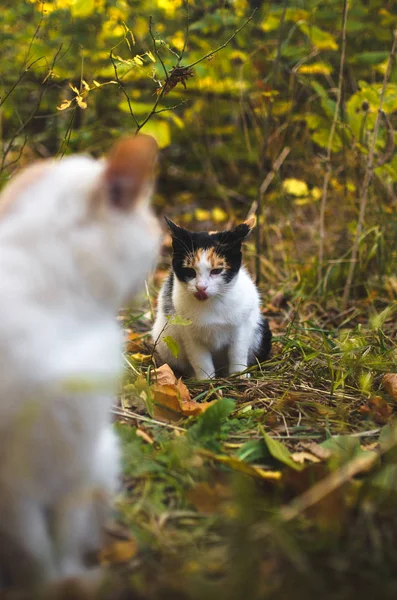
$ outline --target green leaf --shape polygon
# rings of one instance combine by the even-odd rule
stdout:
[[[265,443],[270,454],[274,459],[282,463],[295,470],[299,471],[303,469],[304,465],[296,463],[292,458],[290,453],[288,449],[281,443],[273,438],[269,435],[261,428],[261,432]]]
[[[163,339],[169,349],[175,358],[178,358],[180,352],[180,348],[178,342],[171,336],[164,336]]]
[[[174,315],[169,317],[168,318],[169,324],[171,325],[175,325],[186,326],[191,324],[192,320],[190,319],[186,319],[179,315]]]
[[[70,7],[70,11],[73,17],[82,18],[86,17],[92,14],[94,10],[95,6],[95,0],[73,0]]]
[[[235,409],[236,405],[235,401],[229,398],[223,398],[212,405],[201,415],[197,419],[193,426],[188,431],[188,439],[192,442],[196,443],[198,442],[202,445],[212,449],[218,450],[219,446],[219,440],[222,428],[225,422]]]

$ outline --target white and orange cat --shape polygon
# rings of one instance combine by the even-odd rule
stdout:
[[[171,231],[173,248],[172,267],[159,295],[157,314],[152,333],[156,353],[161,363],[167,363],[181,374],[199,379],[207,379],[219,375],[229,375],[243,371],[249,367],[265,360],[270,353],[272,336],[267,319],[261,314],[259,293],[247,270],[242,264],[242,242],[246,239],[254,225],[254,220],[239,225],[231,230],[216,232],[191,232],[166,219]],[[177,342],[179,351],[177,358],[167,344],[167,335]],[[178,316],[192,323],[186,326],[179,325],[173,316]]]
[[[85,555],[99,547],[107,503],[118,487],[120,467],[118,442],[111,428],[110,408],[117,392],[121,366],[122,336],[115,318],[116,313],[141,287],[156,258],[161,238],[160,229],[149,205],[153,184],[157,145],[153,138],[141,135],[121,140],[114,148],[107,160],[95,160],[86,156],[73,156],[57,161],[46,160],[28,168],[13,179],[0,196],[0,584],[0,590],[13,585],[24,587],[86,573]]]

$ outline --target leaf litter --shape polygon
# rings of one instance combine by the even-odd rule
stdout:
[[[207,382],[181,381],[167,365],[135,375],[129,372],[120,403],[128,408],[118,410],[127,457],[127,497],[119,503],[121,521],[136,537],[139,572],[132,570],[132,585],[147,599],[181,593],[184,598],[243,598],[231,592],[230,583],[237,577],[236,564],[246,564],[246,556],[257,566],[238,570],[239,584],[255,590],[246,597],[259,598],[273,597],[261,574],[270,569],[274,576],[273,588],[282,594],[289,590],[286,578],[279,579],[277,573],[287,572],[298,581],[304,571],[311,574],[309,583],[306,577],[302,589],[313,593],[317,588],[327,598],[327,571],[335,557],[334,535],[339,535],[338,555],[347,577],[364,566],[371,542],[371,528],[363,520],[369,509],[381,531],[381,552],[385,568],[396,554],[387,541],[393,526],[390,509],[393,497],[397,503],[397,434],[394,426],[396,365],[393,338],[388,330],[388,347],[370,327],[341,332],[324,328],[318,315],[314,324],[312,308],[304,305],[300,319],[292,326],[278,326],[275,340],[277,351],[263,367],[252,370],[251,379],[232,378]],[[316,550],[319,544],[324,548],[320,554]]]

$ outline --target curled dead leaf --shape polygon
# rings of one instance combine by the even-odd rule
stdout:
[[[181,378],[177,379],[171,368],[167,364],[153,371],[151,375],[154,382],[150,387],[153,403],[153,416],[157,419],[167,421],[176,421],[183,417],[196,416],[206,411],[214,402],[208,402],[198,403],[191,399],[189,390],[182,381]]]
[[[383,376],[382,382],[383,386],[393,399],[396,403],[397,401],[397,373],[388,373]]]

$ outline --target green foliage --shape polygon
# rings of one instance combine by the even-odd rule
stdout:
[[[188,435],[188,439],[193,443],[199,443],[205,447],[216,450],[219,446],[219,438],[222,438],[222,431],[225,425],[227,431],[226,420],[235,409],[235,402],[228,398],[223,398],[211,406],[201,415],[197,419],[193,426],[189,428]]]

